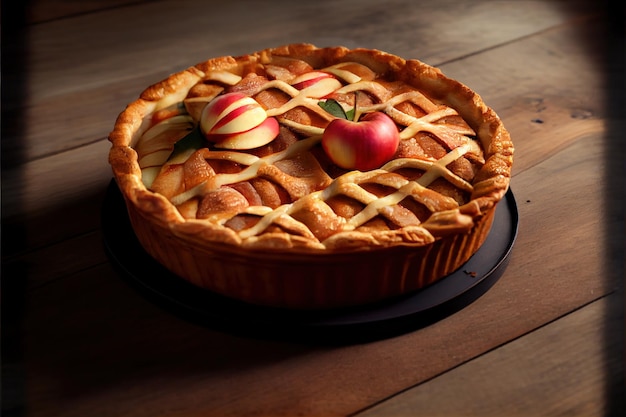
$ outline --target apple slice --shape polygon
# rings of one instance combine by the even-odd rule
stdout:
[[[365,114],[359,121],[352,121],[340,118],[332,120],[324,131],[322,138],[322,146],[329,157],[336,165],[345,169],[354,169],[366,171],[378,168],[394,157],[400,140],[398,128],[393,120],[381,111]]]
[[[225,135],[209,135],[206,139],[215,142],[215,148],[238,150],[253,149],[267,144],[276,138],[279,132],[279,124],[275,118],[271,117],[266,119],[259,125],[247,131]]]
[[[293,87],[301,91],[301,93],[308,97],[315,98],[321,98],[341,88],[342,84],[331,74],[319,71],[312,71],[300,75],[293,80],[291,84]]]
[[[266,144],[272,141],[279,133],[279,127],[276,119],[268,117],[264,108],[253,98],[239,92],[222,94],[213,100],[202,110],[200,122],[201,130],[208,141],[215,143],[217,147],[227,149],[252,149]]]
[[[265,110],[252,98],[240,93],[228,93],[218,97],[209,103],[202,112],[201,121],[201,128],[207,134],[226,134],[243,132],[249,130],[263,122],[267,117]]]
[[[325,72],[317,71],[311,71],[299,75],[291,81],[291,85],[298,90],[302,90],[316,83],[320,80],[326,78],[335,78],[330,74]]]

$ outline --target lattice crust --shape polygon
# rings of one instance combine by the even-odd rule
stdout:
[[[406,60],[378,51],[291,45],[241,57],[213,59],[185,70],[148,89],[120,115],[110,139],[113,144],[110,159],[116,178],[126,198],[154,220],[169,227],[175,235],[189,237],[201,244],[203,240],[257,248],[324,251],[357,250],[403,245],[426,245],[445,235],[469,232],[478,218],[500,200],[508,188],[513,151],[509,137],[495,113],[484,104],[478,95],[459,83],[444,77],[438,70],[414,60]],[[318,104],[327,99],[337,100],[346,110],[354,109],[363,114],[380,110],[395,120],[402,138],[395,157],[379,168],[367,172],[342,170],[331,162],[319,145],[325,127],[334,117]],[[197,136],[201,110],[219,94],[238,91],[252,97],[281,125],[278,137],[267,145],[248,151],[220,150],[206,143],[184,149],[179,145]],[[311,91],[295,89],[290,83],[298,76],[315,70],[330,73],[342,84],[321,99]]]

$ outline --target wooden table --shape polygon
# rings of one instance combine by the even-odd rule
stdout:
[[[189,0],[39,1],[22,10],[14,4],[3,9],[2,218],[2,314],[3,416],[211,416],[215,415],[328,416],[525,416],[556,415],[579,416],[609,415],[623,408],[623,183],[623,147],[610,139],[623,137],[623,63],[613,59],[622,57],[623,15],[604,16],[605,8],[589,1],[392,0],[388,1],[212,1]],[[375,48],[427,62],[475,89],[501,115],[516,144],[513,186],[520,217],[518,236],[505,273],[487,293],[460,311],[426,327],[383,340],[335,346],[248,337],[192,323],[168,312],[129,286],[114,269],[102,246],[101,208],[110,178],[107,136],[118,113],[148,85],[190,65],[221,54],[235,55],[293,42]]]

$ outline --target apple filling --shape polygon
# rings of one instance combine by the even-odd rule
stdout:
[[[365,65],[349,62],[316,69],[304,61],[283,58],[269,64],[256,66],[244,75],[217,71],[206,74],[176,102],[163,106],[147,121],[148,126],[135,144],[143,181],[147,188],[168,198],[185,218],[205,220],[227,227],[244,239],[256,236],[286,233],[318,242],[327,248],[343,230],[367,233],[403,229],[407,232],[398,238],[408,241],[428,241],[454,230],[440,227],[443,216],[457,216],[458,222],[473,221],[464,205],[472,198],[474,177],[484,164],[483,151],[475,133],[454,109],[437,103],[403,81],[386,79]]]

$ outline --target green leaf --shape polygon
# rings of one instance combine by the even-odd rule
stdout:
[[[333,99],[326,99],[328,100],[318,101],[318,105],[327,112],[334,116],[339,118],[348,119],[348,116],[341,105],[337,101]],[[352,110],[347,113],[352,112],[353,115],[355,110]]]
[[[179,155],[191,149],[196,150],[202,148],[205,144],[205,139],[198,125],[185,136],[174,144],[174,149],[168,160],[170,160]]]
[[[346,118],[349,120],[353,121],[354,119],[356,108],[354,108],[352,109],[347,111],[346,114]]]

